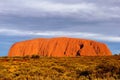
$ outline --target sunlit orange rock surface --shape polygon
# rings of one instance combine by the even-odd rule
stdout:
[[[51,57],[49,56],[56,57],[68,57],[85,56],[108,56],[112,55],[112,54],[106,45],[102,43],[90,40],[81,39],[75,38],[69,38],[62,37],[58,38],[41,38],[29,40],[24,41],[15,43],[10,49],[9,54],[8,52],[8,56],[12,57],[13,56],[18,56],[35,55],[46,56]]]

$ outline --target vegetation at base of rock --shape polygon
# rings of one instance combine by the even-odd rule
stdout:
[[[41,57],[37,55],[31,55],[33,56],[15,57],[0,57],[0,80],[119,80],[120,78],[120,58],[119,54],[118,56],[94,57],[82,57],[84,56],[78,57],[65,57],[61,58],[53,57]]]
[[[32,55],[31,58],[34,59],[39,59],[41,57],[38,55]]]

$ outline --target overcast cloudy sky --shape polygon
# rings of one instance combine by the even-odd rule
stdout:
[[[47,37],[64,36],[82,38],[90,39],[100,41],[106,43],[109,47],[113,53],[120,53],[120,0],[0,0],[0,52],[1,50],[0,56],[3,56],[7,55],[9,49],[12,44],[19,41],[29,39],[41,37]]]

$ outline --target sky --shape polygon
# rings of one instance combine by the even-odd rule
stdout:
[[[39,38],[44,37],[44,38],[61,37],[69,37],[82,38],[94,40],[101,42],[106,43],[112,52],[113,54],[120,53],[120,4],[120,0],[0,0],[0,52],[0,56],[5,56],[7,55],[10,48],[15,42],[18,42],[24,40],[35,38]]]

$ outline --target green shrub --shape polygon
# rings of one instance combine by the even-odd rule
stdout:
[[[28,55],[24,56],[23,55],[23,59],[29,59],[31,57]]]
[[[41,57],[38,55],[32,55],[31,58],[34,59],[39,59]]]
[[[118,63],[115,61],[110,60],[112,61],[110,62],[106,62],[108,61],[98,64],[96,67],[96,72],[97,70],[96,76],[99,77],[103,78],[104,77],[111,77],[115,75],[120,75],[120,67],[119,63]]]

